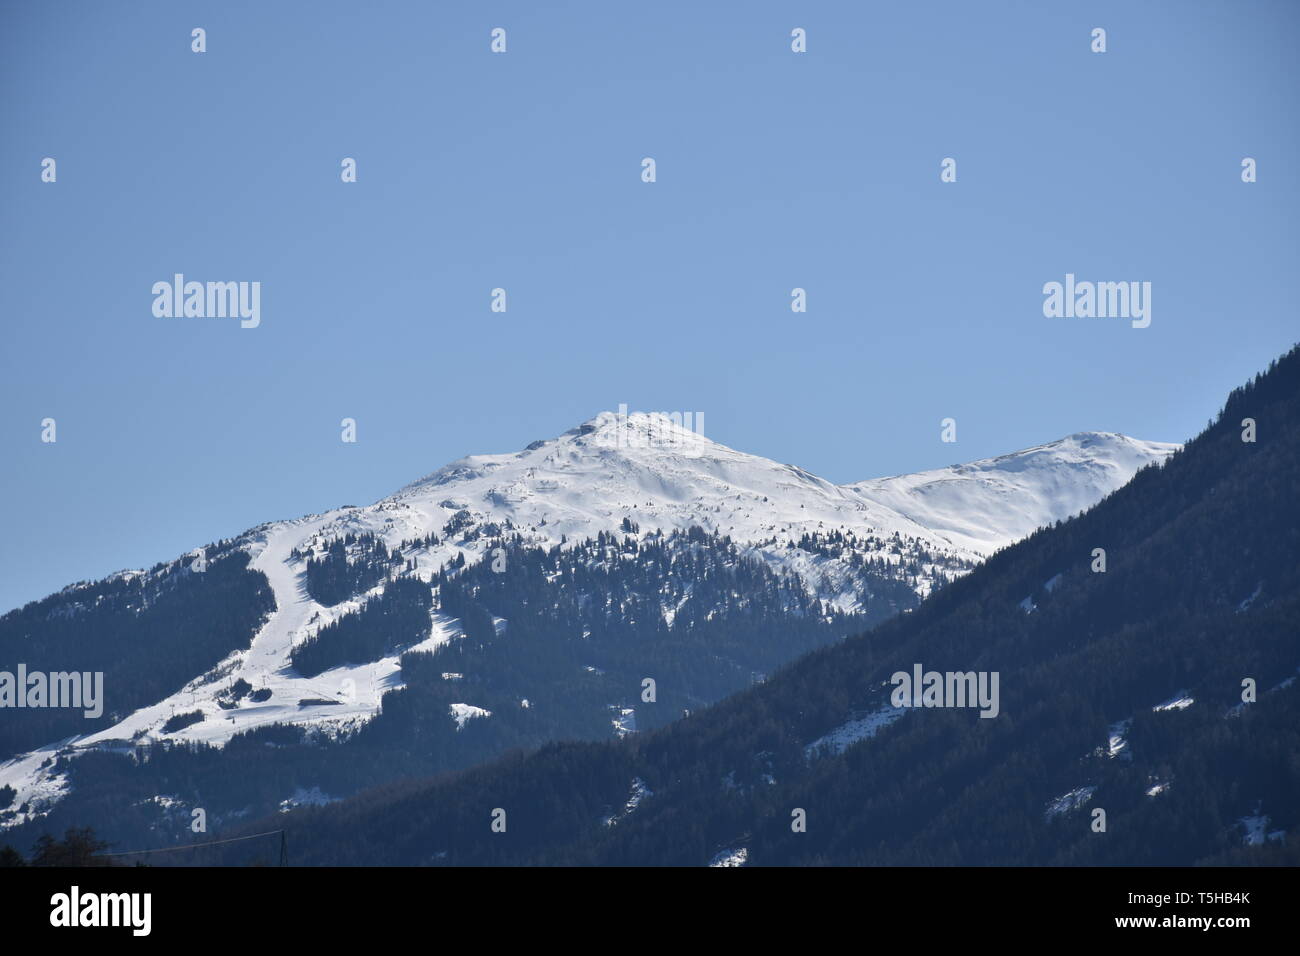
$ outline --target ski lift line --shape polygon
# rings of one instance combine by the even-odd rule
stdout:
[[[280,829],[246,836],[206,842],[169,847],[131,851],[95,854],[99,856],[115,857],[120,856],[132,856],[153,853],[157,853],[219,845],[284,833],[284,829]]]

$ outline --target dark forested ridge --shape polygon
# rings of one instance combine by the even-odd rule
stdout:
[[[118,575],[95,583],[77,584],[0,617],[0,670],[12,673],[20,662],[30,671],[103,672],[104,712],[98,719],[87,719],[79,708],[9,708],[0,722],[0,760],[70,735],[91,733],[112,725],[132,711],[166,697],[237,650],[246,646],[276,602],[263,574],[249,569],[249,556],[225,542],[204,549],[198,565],[194,558],[157,565],[148,572]]]
[[[1300,638],[1300,352],[1295,349],[1230,397],[1220,418],[1162,467],[1148,469],[1090,511],[1008,548],[919,607],[863,635],[808,654],[767,681],[653,732],[602,743],[559,743],[453,775],[377,788],[334,806],[298,810],[285,816],[298,863],[391,864],[704,864],[720,854],[744,850],[749,864],[1231,864],[1300,862]],[[917,664],[939,671],[996,671],[1000,676],[1000,713],[991,720],[960,708],[914,709],[839,753],[809,751],[809,745],[852,719],[887,709],[890,675]],[[1246,681],[1257,687],[1257,700],[1242,701]],[[791,828],[799,810],[807,831]],[[1242,441],[1251,419],[1256,441]],[[505,832],[492,828],[504,810]]]

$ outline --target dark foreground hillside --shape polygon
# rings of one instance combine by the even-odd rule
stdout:
[[[1300,688],[1294,680],[1300,660],[1300,351],[1294,350],[1229,398],[1221,417],[1162,468],[1150,468],[1082,517],[1041,532],[1001,553],[906,616],[803,658],[756,687],[657,731],[606,743],[557,744],[453,775],[370,791],[342,803],[283,815],[295,864],[704,864],[724,855],[750,864],[1235,864],[1300,862]],[[972,708],[891,709],[890,676],[919,664],[927,671],[997,672],[1000,694],[998,716],[984,720]],[[838,729],[847,749],[810,745]],[[1254,419],[1256,441],[1243,441],[1243,419]]]

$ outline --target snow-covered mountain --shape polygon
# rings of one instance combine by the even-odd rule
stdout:
[[[338,806],[292,816],[298,865],[567,866],[1293,866],[1300,863],[1300,778],[1293,772],[1300,747],[1300,561],[1300,497],[1300,347],[1230,394],[1215,421],[1161,468],[1148,470],[1081,516],[1017,542],[935,598],[855,639],[833,641],[719,705],[650,731],[641,743],[552,748],[398,790],[368,789]],[[927,515],[947,533],[986,542],[1005,521],[1034,521],[1075,494],[1056,474],[1105,475],[1086,460],[1100,447],[1116,458],[1132,450],[1113,436],[1076,436],[1062,443],[989,462],[865,486],[917,521]],[[512,802],[529,816],[527,838],[509,845],[485,834],[483,808]],[[937,693],[923,700],[901,693],[897,676],[922,670]],[[1267,423],[1251,441],[1242,441],[1242,419]],[[1109,553],[1107,574],[1093,560],[1094,544]],[[247,832],[272,830],[267,812]],[[792,834],[792,815],[809,827]]]
[[[923,473],[837,485],[797,467],[733,450],[657,415],[604,413],[554,439],[534,442],[519,453],[463,457],[371,505],[263,525],[224,545],[221,553],[244,550],[274,592],[275,607],[249,643],[163,700],[136,710],[105,730],[57,742],[0,766],[0,787],[11,783],[31,810],[8,821],[13,826],[59,795],[64,784],[46,765],[51,756],[102,748],[126,750],[160,740],[224,743],[237,733],[279,722],[307,725],[334,736],[364,723],[377,713],[384,693],[403,685],[398,653],[305,677],[294,668],[289,653],[330,623],[354,614],[398,575],[426,580],[463,557],[469,565],[489,558],[506,538],[522,546],[571,545],[606,532],[631,538],[698,527],[730,538],[741,549],[782,575],[796,576],[810,593],[846,613],[861,610],[872,598],[870,562],[897,566],[906,583],[921,595],[1041,526],[1082,511],[1128,481],[1142,466],[1165,459],[1179,446],[1106,433],[1082,433],[1012,454]],[[306,564],[349,535],[378,539],[400,563],[350,598],[328,606],[314,598],[305,582]],[[404,649],[431,650],[458,637],[458,621],[434,610],[424,642]],[[194,560],[191,555],[151,572],[121,572],[129,576],[161,575]],[[178,727],[175,716],[197,713],[203,718]],[[230,691],[233,685],[257,689],[254,697]],[[473,702],[464,702],[462,714],[476,715]]]
[[[515,454],[469,456],[450,464],[371,506],[328,514],[298,536],[300,543],[348,532],[368,531],[382,535],[390,546],[442,530],[457,514],[465,527],[488,524],[512,527],[530,540],[552,544],[619,530],[625,517],[643,528],[682,529],[695,525],[762,548],[778,563],[789,563],[775,552],[807,533],[842,529],[858,535],[915,539],[935,554],[978,560],[1043,526],[1081,512],[1126,482],[1141,468],[1175,452],[1176,444],[1143,441],[1112,433],[1086,432],[996,458],[920,473],[837,485],[799,468],[731,449],[657,415],[604,413],[554,439],[536,442]],[[422,566],[438,566],[460,551],[479,553],[448,542],[420,557]],[[286,526],[272,525],[269,536]]]

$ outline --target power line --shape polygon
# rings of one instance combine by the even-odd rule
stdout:
[[[282,834],[282,854],[287,852],[284,847],[286,830],[281,829],[256,834],[207,842],[169,847],[120,852],[96,854],[96,855],[112,857],[119,856],[130,856],[165,852],[226,844],[278,834]]]

